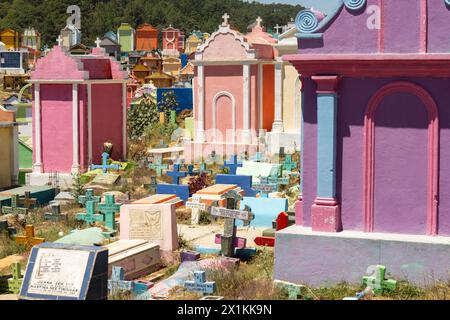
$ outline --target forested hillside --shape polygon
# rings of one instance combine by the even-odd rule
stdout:
[[[256,2],[246,2],[239,0],[0,0],[0,29],[8,27],[20,31],[29,26],[35,27],[42,35],[44,44],[54,43],[60,29],[64,27],[69,16],[66,12],[68,6],[76,4],[81,7],[82,43],[92,44],[96,36],[100,36],[108,31],[117,29],[121,22],[128,22],[134,27],[146,22],[160,28],[165,27],[170,24],[188,33],[196,28],[206,32],[214,32],[222,20],[221,16],[226,12],[231,16],[230,21],[233,27],[243,32],[249,24],[253,23],[258,15],[262,17],[264,25],[270,28],[277,24],[284,25],[301,10],[301,6],[296,6],[277,4],[263,4]]]

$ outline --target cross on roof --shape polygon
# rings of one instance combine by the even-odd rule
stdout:
[[[1,209],[1,213],[4,214],[11,214],[16,215],[20,214],[27,215],[28,213],[28,209],[24,208],[18,207],[19,199],[19,195],[12,195],[11,198],[11,205],[10,207],[6,206],[3,206]]]
[[[180,177],[185,177],[187,176],[187,172],[180,172],[180,165],[178,164],[174,164],[174,166],[173,171],[168,171],[166,175],[172,177],[173,182],[172,183],[178,185]]]
[[[199,292],[205,294],[212,294],[216,291],[217,287],[215,282],[207,282],[206,279],[206,275],[205,271],[195,271],[194,274],[194,280],[192,281],[185,281],[184,287],[188,290],[190,291]]]
[[[111,280],[108,280],[108,289],[112,295],[116,294],[121,291],[132,291],[134,288],[134,282],[132,281],[125,281],[125,272],[124,268],[116,266],[113,266],[112,269]]]
[[[45,238],[41,238],[35,237],[35,230],[33,225],[27,225],[25,228],[25,235],[23,236],[16,236],[15,240],[16,244],[23,245],[25,245],[26,249],[28,249],[31,247],[41,243],[45,242]]]
[[[84,221],[88,224],[90,225],[95,223],[96,222],[103,222],[104,220],[104,216],[100,214],[96,214],[96,202],[92,201],[87,201],[85,205],[86,209],[86,213],[80,213],[76,215],[76,220]]]
[[[102,169],[103,173],[106,174],[108,170],[108,169],[119,170],[120,168],[121,167],[117,164],[112,165],[108,165],[109,154],[105,152],[102,155],[102,165],[91,165],[91,170],[100,169]]]
[[[63,39],[60,34],[57,39],[58,46],[62,47],[60,46],[62,46]]]
[[[105,198],[105,202],[103,203],[98,204],[98,211],[104,214],[105,216],[105,223],[106,227],[112,230],[115,230],[115,214],[121,211],[120,210],[121,205],[115,203],[115,196],[113,195],[106,195]]]
[[[256,24],[257,22],[256,26],[259,27],[263,26],[261,24],[263,21],[261,17],[259,15],[256,20]]]
[[[225,27],[229,26],[229,21],[228,21],[230,17],[226,12],[222,17],[224,20],[222,24],[223,27]]]
[[[275,29],[277,34],[280,34],[280,28],[282,31],[282,25],[281,27],[278,23],[274,28]]]
[[[97,37],[95,42],[98,49],[99,48],[100,48],[101,41],[99,37]]]
[[[238,161],[238,157],[237,155],[233,155],[230,159],[229,161],[225,161],[224,163],[224,167],[227,168],[229,168],[231,176],[232,175],[236,175],[237,169],[239,167],[243,167],[242,162],[240,162]]]
[[[11,265],[12,276],[13,277],[8,279],[8,289],[11,293],[15,294],[19,294],[20,290],[23,280],[21,272],[21,264],[18,262],[16,262]]]

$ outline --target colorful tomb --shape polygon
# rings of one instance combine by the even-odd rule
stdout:
[[[49,174],[58,172],[61,185],[71,184],[71,174],[85,171],[91,163],[100,164],[104,143],[109,142],[113,144],[112,159],[117,160],[125,160],[127,148],[126,122],[127,74],[121,71],[119,63],[113,58],[108,56],[102,48],[94,48],[91,55],[79,56],[71,56],[62,46],[55,46],[45,57],[39,60],[36,66],[36,70],[32,72],[30,82],[33,86],[33,171],[29,176],[31,185],[40,185],[48,183]]]
[[[117,40],[118,42],[121,46],[121,52],[125,54],[127,54],[133,51],[134,51],[135,45],[135,31],[131,26],[130,24],[126,23],[122,23],[118,29],[117,34]]]
[[[167,28],[162,30],[163,44],[163,55],[168,56],[173,56],[178,57],[181,50],[184,50],[184,36],[179,29],[173,28],[171,25]]]
[[[19,45],[20,37],[18,32],[12,29],[8,28],[7,28],[0,31],[0,42],[3,42],[6,50],[15,50],[19,49]]]
[[[148,24],[143,24],[143,25],[137,28],[136,31],[136,51],[150,51],[158,49],[158,35],[159,31],[155,28]]]
[[[370,265],[385,264],[395,277],[423,284],[427,278],[448,280],[450,221],[450,150],[449,81],[450,42],[446,41],[450,20],[450,8],[447,1],[354,0],[338,2],[336,9],[328,15],[312,10],[300,11],[296,21],[299,32],[299,54],[284,55],[284,60],[293,64],[302,76],[303,120],[302,198],[297,207],[296,226],[276,233],[275,278],[292,282],[306,282],[315,285],[330,281],[335,283],[344,280],[357,283]]]

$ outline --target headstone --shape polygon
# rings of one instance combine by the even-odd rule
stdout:
[[[122,267],[125,272],[125,279],[130,280],[150,274],[158,270],[161,264],[160,249],[159,245],[146,240],[121,240],[105,246],[108,250],[109,254],[109,274],[111,273],[113,266]]]
[[[206,275],[205,271],[195,271],[194,274],[194,280],[192,281],[186,281],[184,285],[185,288],[189,291],[198,292],[204,294],[212,294],[217,290],[216,283],[214,282],[207,282],[206,279]]]
[[[363,276],[363,283],[366,287],[369,286],[374,290],[375,295],[382,295],[386,291],[392,291],[396,289],[397,281],[390,279],[386,279],[386,267],[382,265],[378,265],[368,269],[374,274],[370,276]]]
[[[238,167],[242,167],[242,162],[240,162],[238,161],[238,157],[239,156],[235,155],[231,157],[229,161],[225,161],[224,163],[224,167],[227,168],[229,168],[229,173],[233,175],[236,175],[236,171]]]
[[[23,280],[21,272],[21,264],[18,262],[16,262],[11,265],[12,277],[13,278],[8,279],[8,289],[11,293],[15,294],[19,294],[20,290]]]
[[[134,288],[134,282],[132,281],[126,281],[124,280],[125,276],[125,272],[123,268],[121,267],[114,266],[113,268],[112,266],[112,273],[111,278],[108,282],[108,290],[110,295],[116,295],[122,292],[132,292]]]
[[[90,201],[95,203],[99,203],[101,199],[101,197],[99,196],[94,196],[94,190],[92,189],[86,189],[85,194],[86,195],[80,196],[79,195],[78,202],[81,204],[85,207],[87,202]]]
[[[90,169],[92,170],[101,169],[104,174],[106,174],[107,173],[109,169],[118,171],[120,169],[120,165],[116,164],[108,165],[109,154],[105,152],[102,155],[102,165],[91,165]]]
[[[102,247],[69,245],[50,243],[45,243],[34,247],[32,250],[21,289],[19,299],[24,300],[107,300],[108,263],[108,250]]]
[[[260,192],[262,196],[262,197],[267,198],[270,193],[278,191],[278,185],[274,183],[269,183],[269,178],[267,177],[260,177],[260,183],[253,184],[252,188],[255,190]]]
[[[187,250],[183,250],[181,253],[181,262],[192,261],[196,261],[200,259],[200,253],[195,251]]]
[[[93,201],[87,201],[86,204],[86,212],[84,213],[78,213],[76,216],[76,220],[84,221],[86,224],[91,225],[96,223],[97,222],[103,222],[104,220],[104,216],[96,213],[96,207],[97,203]]]
[[[105,195],[105,202],[103,203],[99,203],[98,206],[98,211],[104,214],[104,216],[105,226],[109,229],[113,231],[117,230],[116,229],[115,219],[116,213],[119,213],[121,205],[117,204],[116,204],[114,195]]]
[[[68,219],[68,215],[65,213],[61,214],[61,211],[60,204],[54,203],[56,204],[51,204],[50,207],[52,212],[50,213],[45,213],[44,215],[44,219],[47,220],[57,222],[66,221],[67,223]]]
[[[185,177],[187,176],[187,172],[180,172],[180,166],[179,164],[175,164],[173,170],[174,171],[167,171],[166,175],[172,177],[173,181],[171,182],[176,185],[179,185],[179,181],[180,177]]]
[[[191,209],[192,213],[191,214],[191,224],[195,225],[199,225],[200,215],[200,211],[204,211],[207,209],[207,205],[205,203],[201,203],[201,196],[199,195],[193,195],[192,200],[193,201],[190,201],[186,202],[186,207]]]
[[[158,194],[175,195],[185,202],[187,202],[189,198],[190,194],[189,186],[187,185],[167,184],[158,184],[157,186],[156,193]]]
[[[220,174],[216,175],[216,183],[219,184],[235,184],[242,188],[246,197],[255,197],[257,193],[256,191],[252,189],[252,182],[253,178],[252,176],[242,175],[227,175]]]
[[[176,217],[176,208],[181,202],[177,196],[173,195],[164,195],[159,194],[127,204],[122,205],[120,212],[120,238],[127,240],[147,240],[160,245],[161,250],[166,251],[172,251],[178,249],[178,235]]]
[[[35,230],[33,225],[27,225],[25,228],[25,235],[23,236],[16,236],[15,240],[16,244],[21,245],[23,245],[28,249],[32,247],[42,243],[46,241],[45,240],[44,238],[35,237]]]
[[[2,214],[22,215],[27,215],[28,213],[28,209],[24,208],[18,207],[19,199],[19,195],[12,195],[11,198],[11,206],[2,206],[1,210]]]

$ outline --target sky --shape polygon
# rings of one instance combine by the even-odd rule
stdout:
[[[300,4],[306,7],[312,7],[325,13],[329,13],[330,11],[336,7],[336,2],[337,4],[338,0],[258,0],[259,2],[268,3],[277,3],[296,4]]]

